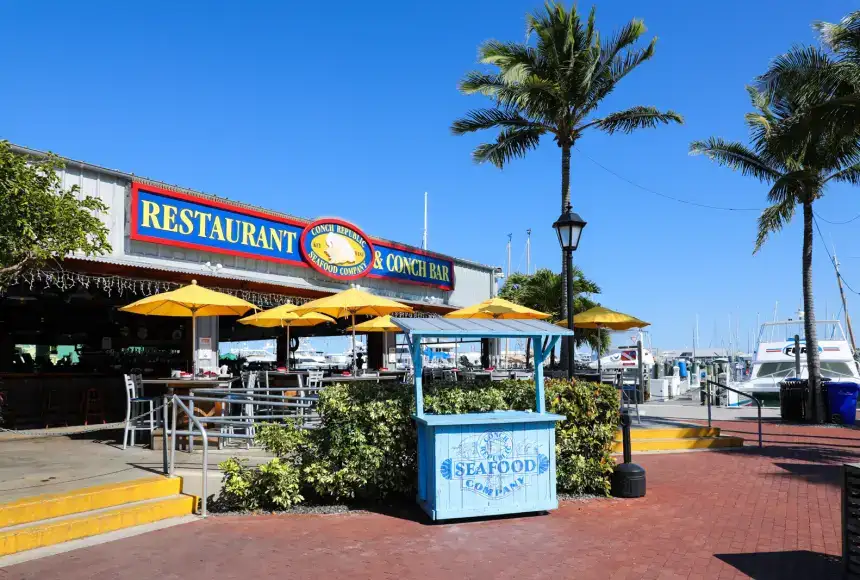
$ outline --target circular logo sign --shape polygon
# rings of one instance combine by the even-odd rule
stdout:
[[[369,273],[373,263],[374,249],[368,237],[356,226],[337,219],[320,219],[308,225],[302,233],[300,241],[301,253],[310,266],[319,272],[330,277],[345,280],[357,279]]]

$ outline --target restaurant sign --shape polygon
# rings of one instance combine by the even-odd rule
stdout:
[[[355,279],[366,275],[371,268],[374,249],[368,238],[357,228],[343,221],[332,219],[323,219],[312,223],[305,228],[301,236],[300,246],[302,255],[311,267],[324,274],[343,279]]]
[[[312,268],[325,275],[339,280],[353,280],[364,276],[454,290],[453,261],[418,250],[387,242],[373,240],[352,224],[333,218],[323,219],[310,223],[265,213],[234,204],[202,198],[137,182],[132,184],[130,238],[134,240]]]

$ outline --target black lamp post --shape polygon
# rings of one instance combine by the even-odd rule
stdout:
[[[563,251],[566,267],[567,320],[568,327],[572,332],[574,328],[573,295],[573,285],[572,258],[573,252],[577,249],[583,229],[587,224],[578,214],[573,211],[569,202],[565,210],[556,221],[553,226],[557,233],[560,245]],[[573,379],[574,363],[574,354],[575,342],[572,337],[567,338],[568,378]]]

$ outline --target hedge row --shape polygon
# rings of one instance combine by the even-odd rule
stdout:
[[[318,410],[321,417],[321,428],[308,431],[297,430],[293,425],[262,425],[258,431],[257,442],[277,457],[259,468],[248,468],[235,458],[222,462],[226,484],[219,502],[224,509],[280,509],[290,507],[310,497],[319,502],[377,501],[393,496],[414,497],[417,478],[416,428],[411,418],[415,407],[413,389],[397,386],[354,383],[332,385],[321,392]],[[608,494],[613,463],[608,450],[618,423],[618,392],[611,386],[579,381],[548,380],[546,384],[547,410],[567,417],[556,426],[557,485],[559,490],[574,493]],[[534,383],[523,381],[505,381],[487,386],[467,386],[435,382],[425,390],[425,412],[443,414],[534,409]]]

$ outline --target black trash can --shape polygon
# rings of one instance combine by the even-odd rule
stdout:
[[[780,411],[782,420],[801,422],[805,421],[805,407],[804,403],[807,399],[809,388],[809,384],[807,379],[790,378],[780,383]]]

